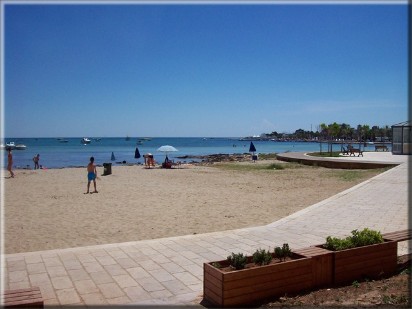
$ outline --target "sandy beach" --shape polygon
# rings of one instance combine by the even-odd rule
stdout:
[[[379,173],[377,170],[360,170],[354,172],[356,176],[346,180],[347,171],[295,165],[274,160],[264,160],[255,164],[266,165],[275,162],[291,168],[281,170],[273,169],[225,168],[218,165],[206,166],[184,165],[177,169],[147,169],[142,166],[112,166],[112,175],[102,176],[103,168],[98,168],[97,194],[85,194],[87,181],[85,168],[74,168],[39,170],[16,170],[16,178],[3,178],[5,191],[4,202],[4,253],[13,253],[132,241],[226,230],[263,225],[268,224],[353,186]],[[238,162],[230,164],[250,166],[252,162]]]

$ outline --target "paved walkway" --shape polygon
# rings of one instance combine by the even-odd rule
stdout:
[[[287,242],[292,249],[323,243],[327,235],[343,236],[348,235],[352,230],[367,227],[379,230],[383,233],[408,228],[408,180],[407,157],[402,156],[404,163],[354,187],[287,217],[266,226],[196,235],[114,244],[27,253],[10,254],[3,256],[5,267],[2,271],[3,287],[7,289],[25,288],[39,285],[46,304],[87,304],[134,304],[141,305],[154,304],[193,305],[198,304],[202,300],[203,278],[203,263],[224,259],[233,252],[242,252],[250,255],[258,248],[273,248]],[[400,247],[400,254],[408,253],[408,248],[404,242]]]

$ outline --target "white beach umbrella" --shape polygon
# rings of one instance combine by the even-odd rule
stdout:
[[[156,150],[158,151],[166,153],[166,157],[169,152],[174,152],[178,151],[175,147],[168,145],[164,145],[160,147]]]

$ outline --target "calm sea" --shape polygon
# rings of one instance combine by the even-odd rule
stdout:
[[[40,165],[48,168],[83,167],[87,165],[91,156],[95,156],[95,164],[100,165],[107,162],[115,165],[119,162],[134,163],[143,163],[143,156],[139,159],[134,158],[136,146],[141,155],[151,152],[158,163],[165,159],[165,154],[156,150],[163,145],[171,145],[178,149],[178,152],[169,153],[168,158],[173,159],[182,156],[217,154],[225,154],[248,153],[250,141],[241,141],[237,138],[153,138],[146,140],[131,136],[129,141],[123,138],[102,138],[98,140],[91,138],[91,143],[86,145],[81,144],[81,138],[65,138],[66,143],[56,138],[7,138],[5,142],[13,141],[17,144],[23,144],[28,147],[24,150],[13,150],[14,168],[34,167],[32,159],[36,154],[40,154]],[[315,142],[284,142],[262,141],[253,141],[258,153],[279,153],[293,151],[319,151],[319,144]],[[197,161],[193,159],[176,159],[188,162]],[[334,145],[334,150],[340,150],[340,145]],[[116,160],[111,161],[112,151]],[[326,144],[322,150],[326,151]]]

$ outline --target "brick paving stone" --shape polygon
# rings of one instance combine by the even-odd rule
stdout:
[[[125,296],[123,292],[120,288],[116,283],[102,283],[104,284],[99,284],[97,285],[104,297],[109,300],[109,299],[118,297]]]
[[[88,280],[82,280],[74,281],[74,283],[75,287],[79,294],[80,295],[86,294],[97,293],[99,292],[99,290],[96,285],[91,279],[86,279]]]
[[[102,266],[96,261],[97,262],[84,262],[83,265],[84,269],[89,273],[97,272],[102,271],[104,270]],[[114,265],[109,265],[112,266]]]
[[[69,270],[67,271],[70,277],[73,282],[75,281],[84,280],[90,279],[90,274],[88,273],[83,269],[76,269],[74,270]]]
[[[127,254],[121,250],[120,249],[116,249],[114,250],[107,250],[108,254],[115,259],[124,258],[128,258]]]
[[[101,264],[99,265],[113,265],[118,263],[110,256],[107,255],[107,254],[103,256],[96,256],[97,261]]]
[[[174,277],[168,272],[164,269],[158,269],[149,271],[150,275],[154,277],[157,281],[162,282],[168,281],[175,280],[175,277]]]
[[[155,261],[149,260],[145,260],[147,261],[139,261],[140,266],[147,271],[159,269],[162,267],[159,264],[154,262]]]
[[[28,274],[26,270],[18,270],[14,271],[9,271],[8,275],[9,281],[10,282],[15,282],[24,281],[28,280]]]
[[[127,296],[133,301],[137,301],[146,300],[151,298],[150,294],[144,290],[141,286],[133,286],[131,287],[127,287],[123,289]]]
[[[58,299],[60,304],[63,305],[69,305],[81,303],[81,300],[79,296],[74,288],[67,288],[69,289],[64,289],[58,290],[56,291],[57,299]]]
[[[59,258],[57,256],[55,257],[49,257],[43,258],[43,261],[46,267],[53,266],[63,266],[63,265]]]
[[[49,266],[48,268],[47,266],[47,271],[50,277],[68,276],[66,275],[68,275],[64,266]]]
[[[119,265],[117,264],[113,265],[107,265],[103,267],[109,274],[113,276],[116,275],[123,275],[127,274],[126,270]]]
[[[139,265],[134,260],[128,257],[126,258],[115,258],[116,262],[122,267],[125,268],[129,268],[136,267]]]
[[[173,279],[175,280],[171,280],[162,282],[162,285],[169,291],[174,295],[176,295],[188,293],[193,292],[190,288],[188,288],[186,284],[183,283],[179,280]]]
[[[150,292],[151,297],[154,299],[166,299],[174,295],[167,289],[163,289],[161,290]]]
[[[176,264],[177,263],[169,262],[171,263],[167,263],[161,264],[161,267],[167,271],[168,273],[172,274],[180,272],[184,272],[185,270],[184,268]]]
[[[17,261],[8,261],[8,270],[11,271],[25,271],[26,269],[26,265],[25,260],[21,260]]]
[[[186,284],[190,285],[193,284],[197,284],[201,281],[190,273],[188,272],[184,272],[182,273],[178,273],[174,274],[175,277]]]
[[[81,294],[80,297],[87,306],[106,305],[108,305],[109,304],[105,298],[101,293],[91,293],[89,294]]]
[[[121,305],[126,303],[127,304],[131,302],[130,298],[129,298],[125,295],[126,296],[122,296],[114,298],[107,299],[108,303],[112,305]]]
[[[50,278],[49,277],[47,273],[40,273],[36,274],[33,274],[29,275],[29,279],[32,285],[35,286],[39,286],[45,284],[51,284]]]
[[[38,286],[41,292],[43,300],[44,299],[57,299],[54,288],[51,283],[49,284],[41,284]]]
[[[30,288],[31,286],[29,280],[26,279],[26,280],[15,282],[10,282],[8,285],[8,289],[21,289]]]
[[[158,281],[151,277],[147,278],[143,278],[139,280],[139,285],[142,286],[145,291],[150,292],[159,291],[164,289],[163,285],[161,285]]]
[[[46,269],[44,263],[40,262],[42,263],[39,263],[27,264],[27,270],[28,274],[45,273],[46,271]],[[59,267],[58,265],[57,267]]]
[[[116,275],[111,277],[117,282],[117,284],[122,288],[136,286],[138,286],[138,284],[130,275],[126,274],[124,275]]]
[[[102,271],[90,273],[90,276],[95,283],[96,284],[109,283],[113,283],[114,281],[112,277],[109,273],[104,270]]]
[[[84,263],[95,263],[97,262],[95,258],[95,257],[88,253],[77,253],[76,256],[80,263],[84,265]]]
[[[63,264],[67,271],[68,270],[76,270],[83,269],[83,267],[81,263],[76,259],[72,259],[74,260],[63,260]]]
[[[36,263],[34,264],[43,263],[43,261],[40,255],[34,254],[33,255],[29,255],[25,256],[25,260],[26,264],[31,264]]]
[[[132,268],[128,268],[126,271],[131,275],[131,277],[138,281],[139,279],[146,278],[150,278],[151,276],[146,270],[141,267],[136,267]]]
[[[67,277],[55,277],[50,279],[55,289],[59,290],[60,289],[68,289],[73,288],[73,284],[71,280]]]

